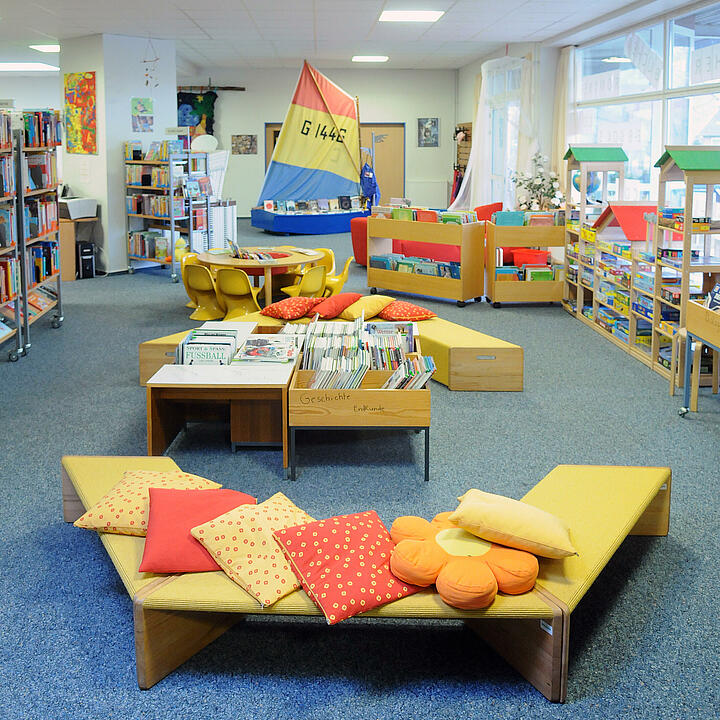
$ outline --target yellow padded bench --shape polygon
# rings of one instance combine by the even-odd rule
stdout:
[[[498,596],[490,608],[466,612],[445,605],[430,589],[388,604],[358,617],[462,620],[551,701],[564,702],[567,690],[569,633],[571,613],[627,535],[666,535],[668,531],[671,487],[670,468],[559,465],[528,492],[522,500],[561,517],[571,527],[573,540],[580,555],[562,560],[540,559],[540,571],[535,590],[520,596]],[[321,614],[302,589],[264,609],[221,571],[175,575],[142,574],[138,572],[145,538],[98,533],[133,602],[137,676],[139,687],[148,689],[248,614],[302,616]],[[71,523],[121,479],[124,471],[134,469],[170,470],[178,467],[167,457],[101,457],[67,456],[62,459],[62,490],[64,519]]]
[[[438,317],[418,322],[418,329],[423,354],[433,356],[437,367],[434,379],[453,390],[484,391],[523,391],[523,351],[522,347],[443,319]],[[139,375],[142,386],[164,364],[171,362],[176,346],[185,338],[188,330],[147,341],[139,344]],[[254,322],[266,327],[283,326],[284,321],[261,315],[257,311],[236,320]],[[310,322],[306,317],[297,322]]]

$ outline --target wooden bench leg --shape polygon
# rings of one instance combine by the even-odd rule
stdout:
[[[84,514],[85,509],[65,468],[61,465],[62,489],[62,495],[63,517],[66,522],[74,522]]]
[[[546,620],[531,619],[465,620],[466,624],[548,699],[553,702],[565,702],[567,693],[570,614],[564,606],[549,594],[536,587],[535,592],[541,594],[553,612],[553,618]]]
[[[144,607],[145,598],[157,587],[157,583],[151,583],[134,597],[133,604],[135,644],[138,685],[142,689],[148,689],[158,682],[221,635],[244,616],[236,613],[204,612],[148,609]],[[162,578],[161,583],[167,580]]]
[[[671,495],[671,477],[668,477],[667,482],[662,485],[655,497],[646,508],[628,535],[663,536],[667,536],[669,529],[669,519]]]

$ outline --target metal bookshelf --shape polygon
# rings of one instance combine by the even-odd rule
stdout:
[[[175,247],[178,237],[182,235],[188,235],[188,246],[190,246],[194,229],[192,208],[196,204],[187,197],[187,213],[180,216],[173,216],[171,203],[170,216],[158,216],[136,213],[125,212],[126,220],[126,241],[128,272],[132,274],[135,270],[133,263],[148,262],[159,264],[163,267],[169,264],[171,271],[170,280],[175,283],[180,279],[176,270],[177,265]],[[176,163],[187,163],[187,171],[180,174],[189,177],[207,174],[207,153],[200,153],[189,151],[170,155],[167,160],[131,160],[124,158],[125,166],[134,165],[150,167],[168,167],[168,187],[127,183],[127,171],[126,175],[126,196],[140,190],[139,194],[151,192],[160,195],[166,195],[171,199],[177,196],[177,190],[182,197],[182,185],[174,186],[179,176],[174,173]],[[149,257],[130,254],[129,249],[130,234],[147,228],[145,221],[156,223],[155,229],[170,229],[169,253],[170,261],[165,258]],[[204,171],[192,170],[192,162],[204,159],[205,167]],[[141,227],[130,227],[134,223],[141,225]],[[178,223],[188,223],[185,227]]]

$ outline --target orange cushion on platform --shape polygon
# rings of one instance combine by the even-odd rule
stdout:
[[[311,316],[318,312],[321,319],[331,319],[336,317],[348,307],[354,303],[362,297],[361,293],[351,292],[343,293],[327,298],[311,309],[307,314]]]
[[[78,527],[111,533],[138,536],[145,536],[147,531],[149,494],[149,488],[196,489],[212,489],[221,488],[219,484],[198,476],[183,472],[179,469],[170,471],[152,471],[146,470],[128,471],[123,474],[123,479],[77,520],[73,524]]]
[[[262,315],[268,316],[279,319],[292,320],[301,318],[317,305],[323,302],[323,298],[311,298],[298,296],[284,299],[268,306],[264,308],[260,311]]]
[[[149,488],[149,510],[147,534],[139,572],[170,573],[216,571],[218,566],[209,553],[190,533],[191,528],[215,518],[241,505],[256,504],[256,498],[232,489],[184,490]]]
[[[384,308],[377,316],[380,318],[387,321],[416,321],[428,319],[436,317],[436,313],[422,307],[406,301],[395,300]]]

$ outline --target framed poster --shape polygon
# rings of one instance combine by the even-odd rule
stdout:
[[[231,135],[231,151],[233,155],[248,154],[257,154],[257,135]]]
[[[418,147],[428,147],[435,148],[439,147],[439,118],[435,117],[433,118],[418,118]]]
[[[92,72],[67,73],[64,77],[64,99],[66,146],[67,152],[73,154],[97,154],[96,88],[96,73]]]

